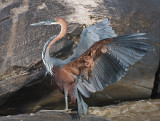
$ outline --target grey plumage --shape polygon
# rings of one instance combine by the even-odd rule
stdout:
[[[95,64],[93,72],[93,77],[88,81],[90,82],[94,85],[97,90],[97,91],[101,90],[109,84],[113,83],[121,79],[126,73],[126,70],[127,72],[129,66],[132,65],[139,60],[151,49],[148,43],[142,42],[143,39],[149,39],[143,36],[146,34],[138,33],[136,34],[129,35],[113,38],[113,42],[110,42],[112,43],[106,45],[107,49],[107,53],[102,54],[99,60],[96,61]],[[128,37],[130,39],[127,41]],[[138,37],[138,41],[137,39]],[[120,42],[119,40],[120,38]],[[98,84],[98,88],[97,86]]]
[[[45,64],[47,70],[47,74],[48,73],[52,74],[52,68],[54,63],[52,62],[52,58],[50,56],[48,51],[47,53],[47,48],[49,44],[56,36],[57,35],[50,37],[46,43],[45,44],[43,48],[42,55],[42,59],[44,64]]]
[[[103,39],[115,37],[116,35],[114,31],[113,32],[112,27],[109,26],[110,22],[109,23],[108,19],[103,20],[103,21],[96,24],[92,26],[90,26],[83,30],[80,41],[73,55],[64,61],[66,62],[64,63],[68,63],[74,59],[78,58],[80,56],[87,50],[96,42]],[[103,89],[105,85],[103,84],[102,86],[101,81],[103,81],[98,79],[101,78],[102,75],[98,78],[95,72],[93,72],[93,76],[95,73],[95,76],[93,78],[94,81],[87,80],[85,76],[86,75],[81,76],[77,82],[77,90],[78,90],[80,94],[79,95],[83,94],[83,96],[88,97],[90,92],[96,92],[96,90],[101,90]],[[82,108],[82,104],[83,104],[83,109],[84,107],[83,111],[85,115],[87,111],[87,109],[85,105],[87,104],[82,103],[85,101],[82,101],[83,99],[77,95],[78,109],[78,114],[81,114]],[[99,71],[101,71],[103,69],[101,68]],[[98,71],[97,69],[96,71]],[[99,73],[101,72],[97,72]],[[87,88],[87,92],[86,90]],[[104,79],[103,80],[104,82]],[[85,86],[82,86],[83,85]]]
[[[88,97],[90,96],[89,90],[87,89],[85,84],[82,83],[86,80],[83,80],[81,76],[80,75],[77,81],[77,87],[79,91],[80,91],[83,96]],[[89,87],[88,86],[88,88],[89,88]]]
[[[81,82],[81,84],[84,84],[83,81],[86,81],[88,84],[84,86],[90,85],[89,86],[93,88],[90,88],[91,89],[86,92],[88,93],[88,91],[91,92],[100,91],[104,89],[107,85],[114,83],[120,80],[126,73],[126,70],[127,72],[129,66],[132,65],[143,57],[151,48],[147,43],[143,41],[148,39],[145,35],[144,33],[135,33],[137,34],[126,35],[118,37],[114,37],[112,42],[106,45],[105,45],[107,49],[107,52],[101,55],[100,57],[95,63],[92,75],[92,78],[89,78],[89,80],[86,79],[88,78],[83,75],[83,76],[82,80],[77,82],[77,83]],[[80,93],[83,95],[84,91],[83,93]],[[88,89],[87,86],[86,89]]]
[[[110,23],[107,18],[102,21],[92,26],[90,26],[86,28],[82,31],[81,38],[75,51],[72,56],[67,59],[66,62],[67,63],[68,63],[74,59],[78,58],[80,56],[87,50],[96,42],[100,40],[104,40],[103,39],[115,37],[116,35],[114,31],[111,26],[109,26]]]
[[[45,65],[47,72],[48,74],[49,72],[52,76],[53,74],[54,69],[53,71],[52,69],[54,65],[59,65],[63,66],[63,62],[64,64],[63,60],[51,57],[49,53],[49,51],[47,51],[47,48],[49,44],[56,36],[55,34],[54,36],[50,37],[46,43],[45,44],[43,48],[42,54],[42,58],[43,62]]]
[[[87,110],[88,106],[83,100],[82,95],[83,93],[83,96],[88,97],[89,97],[88,93],[87,95],[86,92],[89,93],[89,91],[85,89],[84,91],[83,88],[86,88],[85,85],[82,84],[83,83],[81,79],[77,77],[75,77],[75,80],[77,84],[76,85],[74,88],[74,90],[73,94],[77,99],[78,110],[78,114],[80,117],[82,113],[82,109],[85,116],[87,114]],[[80,84],[81,85],[83,86],[81,88]]]

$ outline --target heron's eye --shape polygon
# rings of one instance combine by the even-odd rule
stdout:
[[[54,22],[56,22],[56,19],[51,20]]]

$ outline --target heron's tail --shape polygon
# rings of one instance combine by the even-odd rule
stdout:
[[[87,113],[88,106],[84,101],[82,97],[82,95],[78,88],[77,89],[77,85],[76,87],[75,85],[74,94],[77,100],[78,110],[78,116],[81,116],[82,114],[82,112],[83,110],[83,114],[86,115]]]
[[[77,95],[78,93],[77,97],[78,111],[78,113],[79,117],[82,113],[82,109],[83,110],[83,114],[86,115],[87,113],[88,106],[83,100],[81,93],[80,93],[78,89],[77,92],[78,90]]]

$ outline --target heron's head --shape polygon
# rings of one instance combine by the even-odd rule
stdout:
[[[62,24],[63,22],[67,22],[63,19],[64,18],[58,17],[57,18],[49,20],[43,21],[36,23],[30,24],[33,26],[46,25],[50,25],[57,24],[55,25],[59,24]]]

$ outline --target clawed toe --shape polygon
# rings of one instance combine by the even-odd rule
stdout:
[[[71,111],[71,109],[64,109],[63,112],[65,112],[70,113]]]

